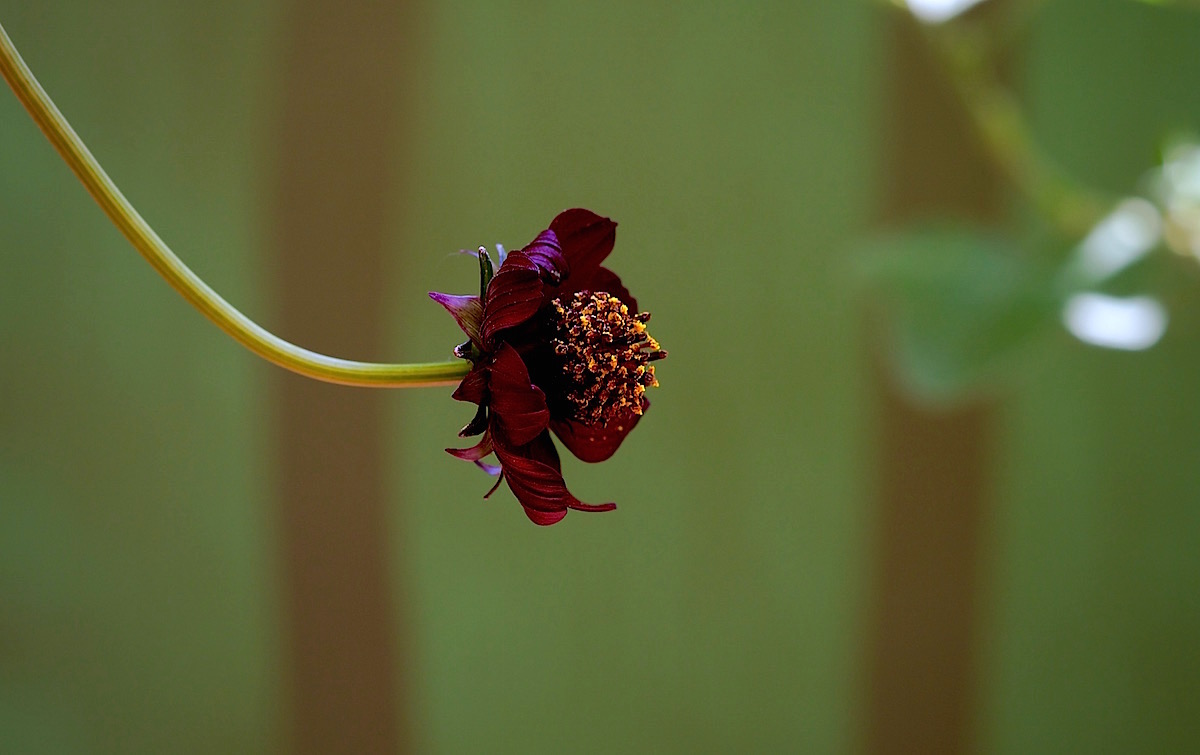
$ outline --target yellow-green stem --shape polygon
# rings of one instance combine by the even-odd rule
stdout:
[[[176,256],[122,194],[63,116],[36,79],[0,24],[0,71],[24,106],[49,140],[106,214],[145,259],[190,303],[216,325],[257,355],[281,367],[314,379],[346,385],[370,387],[422,387],[455,384],[468,370],[470,365],[462,361],[416,364],[391,364],[351,361],[323,355],[295,345],[267,331],[224,300]]]

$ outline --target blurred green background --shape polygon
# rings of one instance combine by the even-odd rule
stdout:
[[[524,245],[564,206],[587,206],[621,223],[611,265],[654,316],[653,333],[669,351],[652,411],[611,461],[596,466],[565,459],[565,479],[582,500],[619,502],[616,514],[573,514],[552,529],[531,526],[507,489],[482,502],[488,479],[442,452],[471,413],[441,388],[387,394],[388,567],[403,748],[418,752],[848,752],[864,748],[877,557],[879,378],[870,370],[872,295],[855,276],[857,250],[878,233],[890,68],[897,64],[883,29],[909,21],[870,2],[419,2],[407,17],[414,68],[388,72],[405,104],[404,131],[384,153],[398,179],[387,201],[387,355],[394,359],[441,360],[461,335],[425,291],[471,291],[476,272],[455,250],[485,244]],[[113,230],[6,89],[0,103],[0,753],[280,752],[292,749],[286,616],[282,597],[272,371],[190,310]],[[1200,287],[1178,261],[1165,263],[1179,304],[1162,343],[1142,353],[1097,349],[1053,328],[1015,367],[996,400],[980,558],[971,749],[1000,752],[1188,752],[1200,747],[1200,321]],[[0,20],[76,129],[154,228],[222,295],[270,328],[278,285],[266,260],[290,2],[0,1]],[[1047,152],[1081,180],[1117,195],[1134,191],[1172,131],[1200,128],[1200,14],[1121,0],[1048,0],[1012,44],[1014,85]],[[1009,234],[1035,247],[1044,234],[1011,188]]]

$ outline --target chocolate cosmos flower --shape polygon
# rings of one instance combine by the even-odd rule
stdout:
[[[597,463],[610,457],[648,408],[645,388],[658,385],[651,362],[667,356],[645,330],[650,314],[637,312],[637,303],[615,274],[601,265],[614,246],[616,223],[584,209],[565,210],[525,248],[507,255],[498,247],[500,266],[495,270],[486,249],[480,247],[481,296],[429,295],[452,314],[469,339],[454,351],[473,364],[452,397],[479,405],[475,418],[460,431],[460,437],[483,435],[477,445],[466,449],[447,449],[453,456],[473,462],[499,478],[487,496],[505,479],[533,523],[546,526],[562,520],[568,509],[603,511],[615,509],[614,503],[584,504],[567,491],[550,431],[580,460]],[[499,466],[482,461],[494,452]]]

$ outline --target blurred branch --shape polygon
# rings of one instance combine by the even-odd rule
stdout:
[[[1010,8],[1003,25],[967,25],[962,22],[931,24],[917,22],[945,71],[988,154],[1011,182],[1057,230],[1071,237],[1082,237],[1105,215],[1115,200],[1075,180],[1051,161],[1037,145],[1019,101],[1009,90],[998,82],[993,72],[994,62],[1001,49],[1024,30],[1045,0],[1025,0]],[[905,0],[882,0],[887,6],[908,9]]]
[[[0,24],[0,71],[20,101],[57,151],[114,224],[155,270],[194,307],[221,329],[255,354],[281,367],[313,379],[340,384],[367,387],[419,387],[455,384],[471,366],[465,361],[417,364],[385,364],[345,360],[320,354],[295,345],[275,335],[253,321],[223,299],[175,255],[120,191],[58,109],[20,56],[4,28]]]
[[[925,34],[941,61],[981,140],[996,163],[1010,180],[1057,229],[1070,236],[1083,236],[1104,216],[1115,201],[1075,180],[1051,161],[1037,145],[1019,101],[1011,92],[996,81],[991,69],[992,62],[967,35],[948,25],[937,27],[925,27]]]

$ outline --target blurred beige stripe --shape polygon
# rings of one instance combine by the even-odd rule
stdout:
[[[384,400],[382,392],[321,384],[277,370],[270,385],[276,408],[277,511],[281,544],[287,751],[305,753],[394,753],[409,750],[409,731],[402,720],[401,663],[395,656],[398,639],[391,580]],[[393,2],[340,3],[333,0],[291,0],[286,7],[284,58],[280,71],[271,226],[271,262],[282,335],[305,346],[346,358],[383,359],[385,296],[383,263],[396,177],[389,174],[392,150],[404,137],[397,107],[413,40],[418,38],[410,5]]]
[[[880,365],[880,333],[875,332],[875,400],[878,411],[876,445],[876,536],[865,664],[867,669],[864,747],[868,753],[958,753],[975,751],[977,713],[983,531],[992,490],[989,443],[995,431],[995,406],[977,403],[941,413],[916,407],[906,399]],[[936,218],[955,218],[994,224],[1002,215],[1001,180],[973,137],[966,116],[910,19],[898,12],[888,14],[884,37],[885,103],[881,225],[889,230]]]

